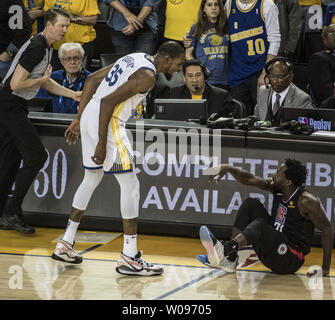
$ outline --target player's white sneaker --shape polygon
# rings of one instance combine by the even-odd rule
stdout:
[[[235,273],[238,263],[238,257],[232,262],[226,258],[224,258],[221,262],[221,264],[217,266],[213,266],[209,261],[208,259],[208,255],[197,255],[197,259],[202,263],[207,266],[213,268],[220,269],[226,272],[227,273]]]
[[[235,273],[238,263],[238,256],[233,262],[229,260],[226,258],[223,260],[219,266],[219,268],[227,273]]]
[[[202,243],[202,244],[206,250],[208,255],[208,260],[211,266],[219,268],[225,258],[224,247],[222,243],[218,240],[217,240],[209,229],[209,228],[205,226],[201,226],[200,231],[200,239]]]
[[[126,275],[135,275],[146,276],[159,275],[163,273],[163,268],[159,266],[149,263],[142,259],[142,251],[138,251],[137,255],[133,258],[127,256],[122,253],[121,254],[121,258],[117,261],[116,271],[121,274]]]
[[[74,244],[72,245],[63,240],[59,240],[53,253],[52,256],[53,259],[64,262],[75,264],[79,264],[82,262],[82,258],[73,248]]]

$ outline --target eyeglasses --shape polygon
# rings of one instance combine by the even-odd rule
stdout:
[[[268,77],[270,81],[272,81],[276,79],[276,80],[281,81],[285,80],[290,76],[288,75],[285,76],[281,75],[269,75]]]
[[[82,58],[81,56],[72,56],[74,57],[70,57],[62,58],[63,61],[68,63],[68,62],[72,61],[77,62],[83,59]]]

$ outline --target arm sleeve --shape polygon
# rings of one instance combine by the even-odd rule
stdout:
[[[267,38],[269,43],[269,47],[268,54],[277,55],[279,50],[281,39],[280,31],[279,27],[278,10],[277,6],[274,4],[272,0],[265,0],[264,5],[264,9],[265,23],[267,34]]]
[[[188,34],[189,34],[188,37],[192,39],[192,41],[190,47],[191,47],[195,48],[197,44],[197,37],[196,39],[193,35],[195,29],[195,25],[192,25],[192,26],[189,31]]]
[[[301,8],[299,4],[298,5],[298,0],[293,0],[293,1],[290,5],[289,3],[288,13],[288,17],[289,31],[288,40],[286,44],[286,48],[283,48],[290,52],[294,52],[296,48],[297,44],[299,40],[302,26],[301,12]]]

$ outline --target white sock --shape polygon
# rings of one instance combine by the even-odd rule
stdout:
[[[124,233],[124,237],[123,254],[124,254],[129,257],[136,257],[134,256],[138,253],[137,246],[137,235],[125,235]]]
[[[77,222],[71,221],[69,218],[68,223],[68,224],[64,235],[62,240],[63,240],[72,245],[73,245],[74,240],[78,226],[79,226],[79,222]]]

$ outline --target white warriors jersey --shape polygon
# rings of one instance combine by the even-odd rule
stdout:
[[[133,53],[135,54],[130,54],[121,58],[116,61],[106,77],[101,83],[93,96],[93,100],[97,102],[100,107],[100,100],[113,92],[119,87],[128,81],[129,77],[138,70],[143,68],[152,70],[156,74],[156,69],[153,63],[149,58],[147,54],[143,53]],[[139,93],[129,98],[125,101],[115,106],[113,117],[125,122],[131,117],[133,111],[145,97],[148,92],[142,92],[144,93]]]
[[[90,170],[103,168],[106,173],[119,173],[133,170],[133,151],[129,140],[127,134],[125,123],[132,115],[132,110],[136,108],[146,95],[148,93],[139,93],[131,97],[125,101],[115,106],[108,130],[106,149],[106,157],[102,166],[95,164],[91,158],[94,154],[99,140],[99,123],[100,105],[101,99],[113,92],[119,87],[126,82],[133,73],[142,68],[147,68],[151,70],[155,73],[156,71],[154,64],[149,60],[147,55],[143,53],[135,53],[123,57],[116,61],[106,77],[102,81],[96,92],[91,100],[87,105],[81,117],[80,124],[83,162],[84,168]]]

